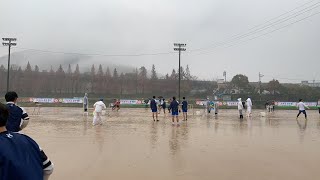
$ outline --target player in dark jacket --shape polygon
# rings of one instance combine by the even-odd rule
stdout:
[[[0,167],[0,180],[39,180],[48,179],[50,175],[53,171],[53,165],[46,155],[43,151],[33,139],[27,136],[22,134],[9,131],[6,128],[7,121],[9,117],[9,112],[8,108],[4,105],[0,103]]]
[[[25,110],[22,108],[16,105],[16,104],[18,97],[17,93],[12,91],[6,93],[5,98],[7,102],[7,107],[9,111],[9,117],[7,122],[6,127],[8,131],[17,132],[18,132],[27,126],[27,125],[29,121],[29,117]]]
[[[187,102],[185,97],[183,97],[182,106],[183,117],[184,119],[182,120],[187,121],[187,117],[188,107],[188,102]]]
[[[150,102],[150,107],[152,112],[152,116],[154,121],[160,121],[158,119],[158,115],[157,110],[158,112],[157,106],[156,99],[155,101],[155,96],[153,96],[153,98]],[[156,120],[155,118],[156,115]]]
[[[173,99],[170,105],[172,114],[172,122],[173,126],[175,124],[175,120],[174,120],[176,117],[177,125],[179,125],[179,121],[178,117],[179,113],[179,103],[177,102],[175,97],[173,97]]]

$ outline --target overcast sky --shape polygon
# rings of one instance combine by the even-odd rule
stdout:
[[[189,65],[192,73],[202,79],[213,79],[222,78],[223,70],[227,71],[228,80],[238,73],[247,75],[250,81],[258,81],[258,72],[264,74],[263,81],[268,81],[275,78],[282,82],[297,82],[301,80],[313,80],[320,81],[320,45],[320,14],[311,17],[277,31],[275,30],[311,15],[320,11],[319,0],[313,1],[307,4],[311,0],[27,0],[0,0],[0,37],[16,37],[18,45],[14,52],[21,51],[25,48],[44,50],[82,53],[87,54],[122,55],[143,54],[173,52],[173,42],[187,43],[187,51],[182,53],[182,66]],[[99,58],[102,64],[109,63],[128,65],[138,67],[145,65],[149,70],[154,63],[159,74],[171,73],[172,68],[178,68],[178,54],[165,54],[154,56],[135,56],[121,57],[103,56]],[[276,19],[279,24],[274,24],[269,28],[247,34],[246,38],[230,41],[230,37],[237,34],[244,34],[252,28],[297,7],[301,7],[291,13],[305,12],[300,15],[292,15],[290,19],[283,16]],[[7,47],[0,47],[0,56],[7,55]],[[13,63],[27,64],[20,59],[12,59]],[[200,48],[209,51],[193,51]],[[6,64],[6,60],[1,60],[0,64]],[[54,61],[44,63],[56,65]],[[226,42],[217,46],[213,46],[220,42]],[[32,62],[32,56],[27,59]],[[274,32],[263,36],[270,31]],[[253,40],[256,36],[262,36]],[[88,62],[78,62],[82,63],[89,64]],[[49,57],[52,53],[47,53]]]

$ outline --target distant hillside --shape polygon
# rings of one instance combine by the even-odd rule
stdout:
[[[94,64],[96,69],[98,69],[99,64],[102,64],[104,72],[108,66],[112,72],[114,68],[117,68],[118,72],[132,72],[136,67],[125,65],[114,64],[109,58],[109,61],[106,57],[90,56],[75,55],[57,54],[51,54],[49,55],[45,53],[37,52],[28,50],[24,50],[26,51],[15,52],[11,54],[11,64],[13,65],[20,66],[24,69],[29,61],[33,68],[37,64],[41,70],[50,70],[51,66],[56,70],[61,63],[65,71],[70,63],[74,71],[76,64],[79,64],[80,71],[85,72],[90,71],[92,65]],[[0,59],[0,65],[3,64],[6,68],[7,64],[7,56],[2,56]]]

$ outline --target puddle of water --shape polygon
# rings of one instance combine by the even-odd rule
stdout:
[[[92,117],[83,116],[81,110],[77,108],[41,108],[41,114],[32,116],[29,125],[23,132],[34,138],[44,149],[55,164],[55,171],[50,180],[76,179],[81,180],[93,179],[97,180],[114,179],[129,179],[133,180],[150,179],[179,179],[183,180],[200,179],[216,179],[223,180],[235,179],[239,180],[258,179],[288,179],[292,180],[309,179],[320,179],[318,171],[320,159],[320,115],[315,111],[308,111],[309,118],[307,122],[301,117],[297,122],[295,118],[297,111],[278,111],[263,118],[259,117],[259,109],[254,113],[252,118],[240,121],[236,110],[221,110],[218,117],[207,115],[189,116],[188,122],[182,122],[180,126],[172,126],[169,115],[159,114],[160,122],[153,122],[150,111],[143,109],[123,109],[119,112],[107,112],[108,115],[103,117],[104,122],[103,126],[92,126]]]

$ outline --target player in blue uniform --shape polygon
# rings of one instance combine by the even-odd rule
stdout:
[[[153,96],[153,98],[150,102],[150,107],[152,112],[152,116],[154,121],[159,121],[158,118],[157,108],[157,104],[155,98],[155,96]],[[156,120],[155,118],[156,115]]]
[[[43,151],[33,139],[27,136],[22,134],[9,131],[5,128],[9,117],[9,109],[4,105],[0,103],[0,180],[44,180],[48,179],[50,175],[53,171],[53,165],[46,155]]]
[[[25,110],[22,108],[16,105],[16,104],[18,97],[17,93],[12,91],[6,93],[5,98],[7,102],[7,107],[9,111],[9,117],[7,122],[6,127],[8,131],[17,132],[18,132],[27,126],[27,125],[29,121],[29,117]]]
[[[178,108],[179,110],[179,104],[176,100],[176,97],[173,97],[173,99],[170,105],[172,114],[172,123],[174,126],[175,122],[175,118],[176,116],[177,125],[179,125],[179,120],[178,118],[179,112]]]
[[[183,97],[182,107],[183,117],[183,121],[187,121],[187,117],[188,107],[188,102],[187,102],[185,97]]]

